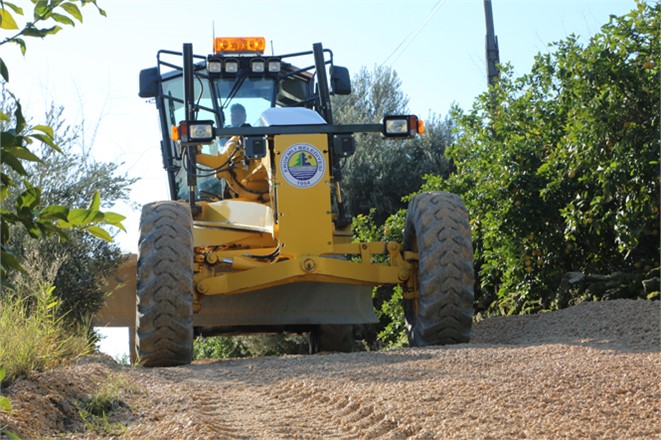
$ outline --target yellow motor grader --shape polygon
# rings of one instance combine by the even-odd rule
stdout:
[[[461,343],[469,340],[472,319],[473,279],[472,252],[468,215],[459,196],[440,192],[420,194],[410,202],[404,242],[353,242],[350,218],[341,196],[341,162],[355,151],[354,133],[373,133],[389,138],[412,138],[423,132],[422,122],[414,115],[391,115],[374,124],[334,125],[330,96],[351,93],[348,69],[334,64],[332,52],[318,43],[309,51],[280,55],[265,55],[265,38],[215,38],[213,55],[194,55],[191,44],[183,44],[183,52],[158,51],[157,66],[141,71],[139,96],[154,101],[160,117],[163,164],[169,178],[170,200],[147,204],[142,209],[136,282],[134,261],[120,270],[125,286],[112,295],[98,322],[131,326],[131,355],[146,366],[166,366],[190,363],[194,336],[262,332],[308,333],[311,350],[351,351],[354,325],[377,322],[370,292],[376,285],[402,285],[410,340],[413,345]]]

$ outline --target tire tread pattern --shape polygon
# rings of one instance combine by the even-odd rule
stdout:
[[[193,302],[193,270],[194,256],[192,226],[192,217],[188,205],[170,201],[149,203],[143,207],[140,225],[138,269],[136,331],[136,353],[141,364],[147,367],[157,367],[189,364],[192,360],[193,340],[192,306]]]
[[[473,269],[473,256],[469,218],[463,202],[459,196],[444,192],[427,192],[415,196],[410,203],[406,221],[404,247],[407,251],[417,249],[419,255],[418,273],[419,297],[415,308],[413,300],[406,300],[404,305],[410,344],[415,346],[442,345],[469,342],[472,322],[474,274]]]

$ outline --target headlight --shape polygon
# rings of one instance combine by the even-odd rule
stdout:
[[[409,131],[408,120],[402,119],[393,119],[385,121],[385,131],[386,135],[396,136],[407,135]]]
[[[206,121],[181,121],[177,130],[179,139],[182,144],[199,144],[210,143],[215,139],[214,122],[210,120]]]
[[[384,117],[383,122],[382,135],[387,138],[390,137],[400,137],[411,138],[424,133],[424,126],[422,120],[420,120],[414,115],[388,115]]]
[[[189,139],[192,141],[196,141],[202,139],[208,139],[213,138],[213,126],[206,124],[189,124]]]

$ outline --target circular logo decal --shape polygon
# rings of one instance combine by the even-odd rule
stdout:
[[[322,178],[324,174],[326,165],[322,154],[315,146],[300,143],[292,145],[285,150],[280,160],[280,168],[286,181],[293,186],[300,188],[308,188],[317,184]]]

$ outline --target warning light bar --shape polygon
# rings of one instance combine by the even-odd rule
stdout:
[[[214,40],[214,53],[239,52],[263,53],[266,47],[266,41],[264,37],[216,37]]]

